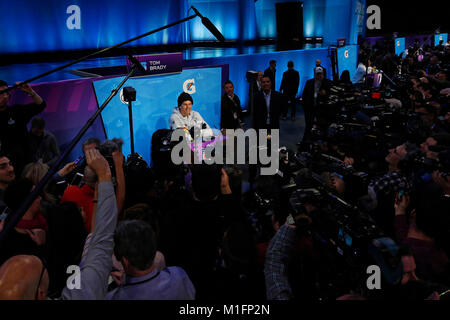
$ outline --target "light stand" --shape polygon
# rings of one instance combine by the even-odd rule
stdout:
[[[122,92],[124,102],[126,102],[128,106],[129,116],[130,137],[131,154],[132,156],[135,152],[134,145],[134,132],[133,127],[132,106],[132,101],[136,101],[136,91],[134,88],[130,87],[124,87],[123,91]]]

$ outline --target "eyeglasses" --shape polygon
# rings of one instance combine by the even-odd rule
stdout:
[[[1,163],[0,166],[0,170],[6,169],[9,165],[10,166],[12,167],[13,165],[12,161],[8,161],[10,162]]]

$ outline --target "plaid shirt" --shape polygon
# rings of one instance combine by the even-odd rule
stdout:
[[[380,193],[384,193],[386,195],[398,192],[400,184],[403,183],[408,187],[408,183],[407,179],[403,175],[403,174],[398,171],[392,171],[379,178],[377,178],[370,183],[368,187],[369,194],[375,202],[377,201],[377,197]]]
[[[287,270],[287,265],[290,250],[295,242],[296,233],[294,229],[284,224],[275,235],[271,241],[266,254],[266,260],[264,270],[265,276],[267,300],[288,300],[293,298],[292,290],[288,281]]]

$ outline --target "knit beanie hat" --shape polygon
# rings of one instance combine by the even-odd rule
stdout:
[[[184,92],[180,94],[178,98],[178,106],[182,106],[181,105],[183,102],[188,100],[192,102],[193,104],[193,100],[190,94]]]

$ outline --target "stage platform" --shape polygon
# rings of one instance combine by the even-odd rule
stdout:
[[[72,139],[103,102],[96,94],[94,90],[94,83],[107,77],[123,75],[126,71],[126,56],[117,56],[88,60],[53,74],[41,79],[39,83],[33,83],[33,87],[47,102],[47,107],[41,115],[48,123],[47,129],[56,135],[62,152],[66,149]],[[305,82],[313,77],[313,70],[316,59],[320,59],[327,70],[327,77],[332,78],[330,54],[333,47],[320,44],[308,45],[295,49],[287,47],[281,48],[275,44],[254,46],[216,47],[207,46],[192,48],[183,52],[183,68],[192,68],[216,66],[224,66],[222,79],[230,79],[234,84],[236,93],[240,98],[243,109],[247,109],[249,103],[248,98],[249,86],[245,75],[248,70],[263,71],[267,68],[271,59],[277,60],[276,89],[280,87],[283,72],[287,70],[287,61],[293,60],[296,68],[300,73],[300,87],[297,96],[301,96]],[[27,79],[67,63],[67,61],[24,64],[14,64],[0,67],[0,78],[10,83]],[[281,143],[295,149],[295,143],[301,139],[303,132],[302,124],[303,122],[301,109],[296,122],[282,122]],[[346,68],[352,74],[356,68],[357,45],[338,48],[339,74]],[[101,139],[112,138],[107,136],[104,121],[99,117],[85,135],[84,139],[91,136],[95,136]],[[16,89],[11,96],[11,103],[28,103],[30,98]],[[179,92],[183,90],[181,86],[173,95],[173,104],[157,106],[172,110]],[[67,159],[72,160],[79,156],[81,148],[81,141]],[[215,104],[216,111],[220,116],[220,91],[214,99],[219,99],[219,105]],[[162,81],[164,76],[151,76]]]
[[[152,48],[146,51],[143,49],[129,49],[129,52],[136,52],[139,54],[161,54],[171,52],[183,52],[183,60],[226,57],[241,55],[268,53],[303,49],[326,48],[327,45],[320,43],[313,44],[309,43],[301,45],[294,44],[286,45],[281,45],[277,44],[273,41],[265,41],[266,44],[245,45],[241,44],[228,44],[221,46],[217,46],[201,44],[198,46],[177,50],[173,48],[163,51]],[[4,56],[0,55],[0,78],[12,83],[28,79],[73,61],[92,52],[86,52],[64,53],[64,56],[69,56],[73,58],[66,60],[56,59],[57,55],[53,54],[48,56],[46,61],[41,61],[45,58],[40,54],[36,54],[36,58],[30,55],[24,57],[19,55],[15,56],[11,55]],[[83,61],[64,70],[59,71],[42,78],[37,82],[47,82],[78,79],[91,75],[91,77],[99,76],[118,75],[123,74],[126,69],[126,55],[115,56],[96,58]]]

